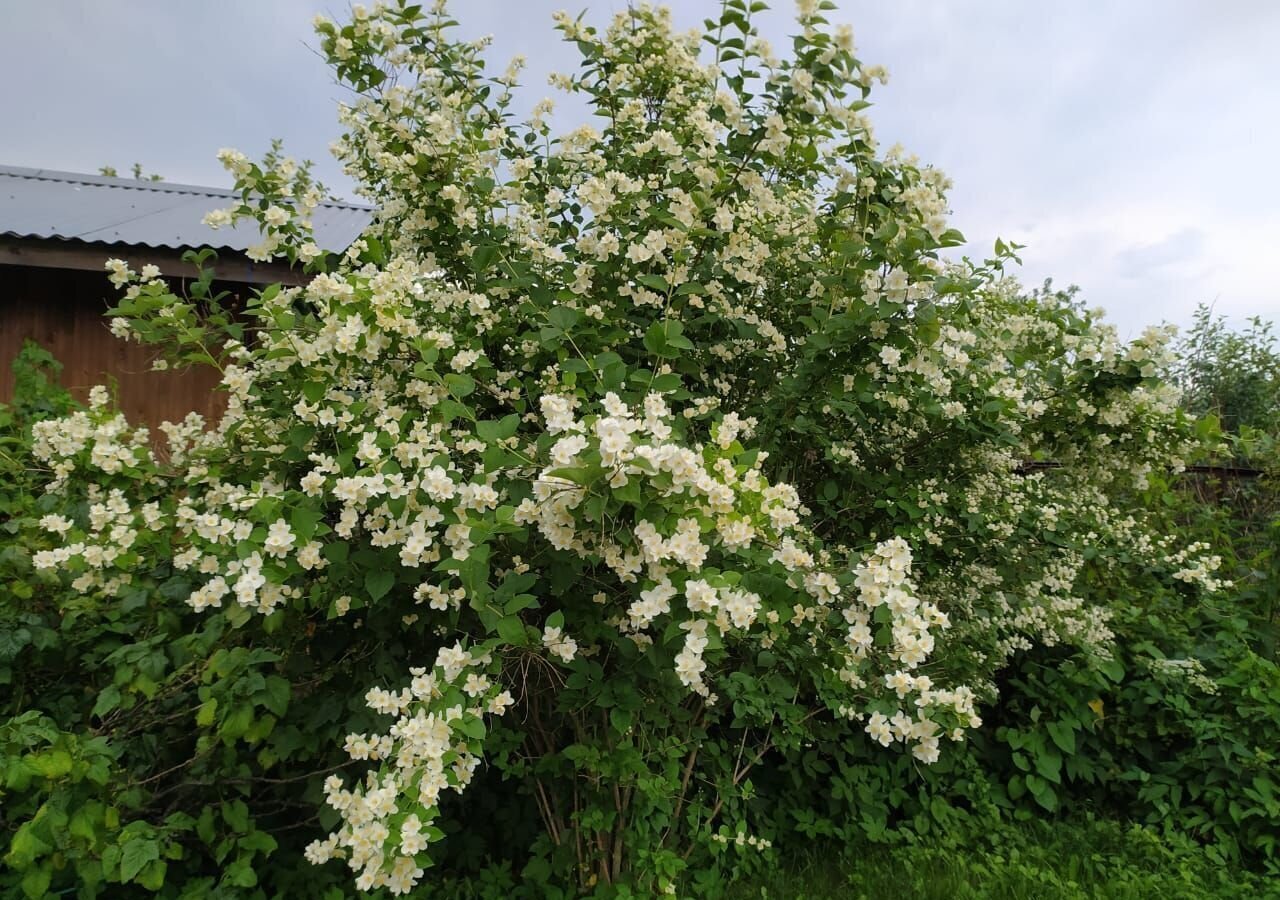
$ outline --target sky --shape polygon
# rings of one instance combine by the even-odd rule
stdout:
[[[967,254],[986,255],[997,237],[1024,244],[1022,279],[1078,285],[1089,306],[1103,306],[1125,336],[1161,320],[1186,325],[1200,302],[1240,324],[1249,315],[1280,319],[1280,288],[1273,272],[1280,258],[1280,68],[1273,60],[1280,41],[1280,4],[1269,0],[1082,0],[840,0],[831,20],[852,24],[861,60],[888,66],[891,81],[873,94],[872,118],[884,146],[897,142],[953,177],[952,223],[968,237]],[[110,164],[123,172],[135,162],[173,182],[229,186],[213,154],[226,145],[259,156],[276,136],[295,157],[315,159],[318,175],[341,196],[351,189],[326,149],[338,132],[334,107],[344,94],[315,50],[309,21],[317,11],[341,20],[345,6],[323,0],[0,0],[0,164],[89,172]],[[451,5],[467,36],[493,34],[492,68],[500,71],[516,52],[528,56],[526,107],[553,92],[545,74],[574,66],[574,53],[551,28],[550,13],[565,6],[603,26],[625,0],[457,0]],[[764,34],[781,50],[792,31],[791,4],[782,0],[762,20]],[[718,9],[716,0],[674,0],[677,21],[691,26]]]

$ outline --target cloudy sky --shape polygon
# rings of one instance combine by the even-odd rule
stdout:
[[[885,144],[899,142],[953,176],[953,221],[971,241],[970,253],[986,253],[997,236],[1025,244],[1023,279],[1080,285],[1089,304],[1104,306],[1125,334],[1162,319],[1184,324],[1201,301],[1236,320],[1254,314],[1280,319],[1280,292],[1273,271],[1280,260],[1280,74],[1274,55],[1280,42],[1280,4],[1267,0],[1078,0],[1072,3],[1025,0],[840,0],[834,19],[853,24],[862,60],[889,66],[891,82],[873,95],[878,135]],[[326,150],[336,131],[334,104],[342,95],[313,49],[309,22],[316,11],[341,19],[343,6],[323,0],[113,0],[0,0],[0,163],[88,172],[110,163],[123,171],[135,161],[175,182],[227,185],[213,152],[226,145],[259,155],[276,135],[294,155],[316,159],[322,179],[341,194],[350,191]],[[493,34],[497,69],[515,52],[529,56],[528,105],[551,92],[544,74],[573,65],[572,53],[550,28],[550,12],[566,5],[602,24],[625,0],[455,0],[454,9],[469,34]],[[790,28],[790,3],[777,2],[763,29],[780,49]],[[677,19],[690,25],[716,10],[715,0],[674,0]]]

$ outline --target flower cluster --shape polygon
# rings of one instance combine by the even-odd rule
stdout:
[[[1184,681],[1204,693],[1210,695],[1218,694],[1219,686],[1206,672],[1203,662],[1196,658],[1150,658],[1145,661],[1146,667],[1157,676],[1172,682]]]
[[[336,775],[325,781],[325,801],[342,816],[343,825],[325,839],[313,842],[307,849],[308,859],[316,864],[342,857],[357,875],[356,884],[361,891],[385,887],[395,896],[409,893],[424,873],[422,862],[427,845],[444,835],[435,825],[441,796],[445,791],[463,792],[480,762],[478,750],[485,733],[485,717],[503,715],[513,703],[512,695],[484,673],[492,661],[488,654],[456,645],[440,649],[433,668],[413,668],[411,684],[397,693],[373,688],[366,696],[367,706],[381,714],[397,717],[386,733],[378,735],[351,734],[345,748],[353,760],[369,760],[383,765],[369,772],[363,786],[348,791]]]
[[[276,141],[262,163],[255,163],[239,151],[229,148],[218,151],[217,159],[237,181],[242,199],[229,207],[212,210],[204,216],[203,223],[214,230],[235,225],[240,220],[249,218],[262,224],[262,240],[248,248],[246,255],[254,261],[266,261],[283,254],[303,263],[309,263],[324,255],[312,238],[314,211],[325,201],[325,188],[311,177],[311,162],[302,163],[282,154],[280,141]]]

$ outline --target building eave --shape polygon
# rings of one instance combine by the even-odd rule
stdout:
[[[110,258],[124,259],[135,272],[148,264],[157,266],[164,275],[185,278],[197,277],[196,266],[182,259],[186,249],[157,248],[126,244],[46,238],[0,236],[0,264],[100,272],[105,274],[105,261]],[[255,262],[240,252],[223,249],[206,266],[214,269],[218,281],[260,285],[279,283],[287,285],[301,285],[310,281],[311,276],[285,261]]]

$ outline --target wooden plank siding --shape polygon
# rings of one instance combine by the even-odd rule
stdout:
[[[214,390],[219,375],[212,367],[177,372],[152,372],[153,348],[112,336],[104,313],[114,301],[116,293],[103,272],[24,265],[0,264],[0,403],[13,399],[14,381],[11,364],[27,339],[36,341],[64,365],[61,382],[83,401],[93,385],[114,383],[121,408],[131,422],[154,427],[164,420],[177,421],[193,410],[216,420],[224,407],[221,395]],[[243,297],[249,289],[244,284],[222,284]]]

